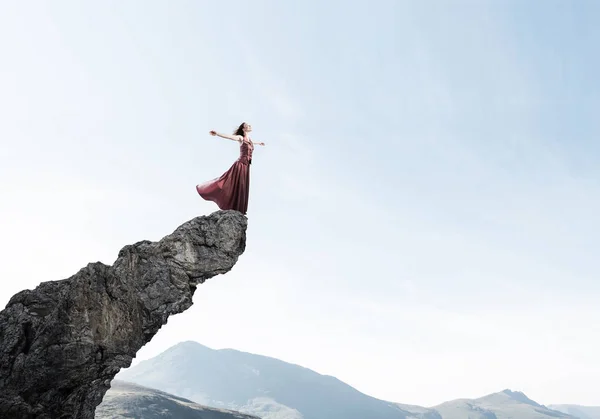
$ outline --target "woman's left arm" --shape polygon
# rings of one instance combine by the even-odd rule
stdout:
[[[265,146],[265,143],[263,142],[258,142],[252,141],[252,143],[256,145]]]

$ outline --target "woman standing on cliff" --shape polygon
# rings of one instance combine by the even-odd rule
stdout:
[[[236,210],[246,215],[248,204],[250,176],[250,165],[252,161],[252,155],[255,143],[264,147],[265,144],[261,142],[254,142],[248,137],[248,133],[252,131],[251,125],[244,122],[238,128],[233,135],[221,134],[215,131],[210,131],[211,135],[239,142],[240,144],[240,156],[224,174],[217,178],[196,186],[196,190],[203,199],[215,202],[221,210],[227,210],[231,209]]]

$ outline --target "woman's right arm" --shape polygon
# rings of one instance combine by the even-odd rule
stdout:
[[[232,135],[222,134],[213,130],[209,132],[209,133],[214,136],[218,136],[222,138],[228,139],[230,140],[239,142],[242,141],[242,137],[239,135]]]

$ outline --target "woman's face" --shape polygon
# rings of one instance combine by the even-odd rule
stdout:
[[[246,123],[245,124],[244,131],[247,132],[251,132],[252,130],[252,126],[250,124]]]

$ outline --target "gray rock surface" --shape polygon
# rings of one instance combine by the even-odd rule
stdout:
[[[92,419],[96,407],[101,401],[113,378],[121,369],[129,366],[137,351],[148,342],[167,321],[168,316],[182,312],[190,307],[196,286],[212,276],[229,272],[245,249],[247,218],[237,211],[218,211],[213,214],[192,219],[158,242],[143,241],[123,247],[112,267],[98,262],[89,264],[70,278],[58,281],[43,282],[33,290],[25,290],[14,295],[0,315],[0,418],[47,419],[61,418]]]

